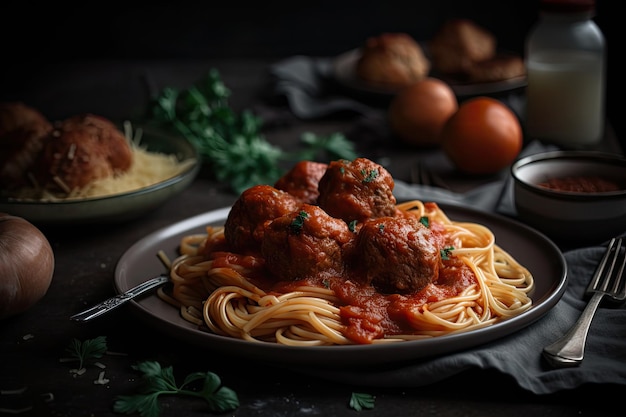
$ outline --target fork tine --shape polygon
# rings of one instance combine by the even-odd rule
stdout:
[[[416,166],[411,167],[410,175],[411,179],[411,182],[414,184],[425,185],[429,185],[424,183],[421,173],[420,163],[418,162]]]
[[[589,293],[596,291],[600,291],[612,298],[618,300],[623,300],[626,296],[626,285],[623,285],[624,275],[624,270],[626,267],[626,254],[620,262],[620,257],[622,254],[623,238],[612,238],[604,255],[596,270],[593,278],[589,284],[587,291]]]
[[[626,253],[624,253],[621,263],[617,272],[616,272],[614,285],[611,291],[614,295],[613,298],[618,300],[622,300],[626,299],[626,284],[625,280],[624,271],[626,267]],[[617,262],[621,249],[623,245],[623,238],[620,238],[616,250],[615,248],[616,255],[614,261]]]
[[[429,170],[425,167],[424,163],[420,163],[418,164],[419,174],[421,179],[425,185],[432,185],[432,177]]]
[[[431,178],[431,183],[435,186],[445,189],[449,190],[450,188],[449,187],[443,179],[439,176],[426,168],[425,168],[429,174]]]
[[[411,179],[412,183],[417,184],[428,186],[432,186],[441,188],[445,189],[449,189],[446,183],[437,175],[432,172],[426,165],[423,161],[419,160],[416,164],[411,170]]]
[[[411,179],[413,183],[428,186],[432,185],[428,172],[424,167],[423,163],[419,159],[414,167],[411,168]]]
[[[592,280],[590,282],[587,290],[588,292],[597,290],[606,291],[609,281],[610,280],[603,277],[610,277],[616,260],[614,255],[616,252],[615,250],[616,238],[612,238],[600,262],[597,267]],[[608,272],[605,270],[609,268]]]

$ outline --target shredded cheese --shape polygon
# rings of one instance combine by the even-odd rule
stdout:
[[[113,195],[141,189],[175,177],[188,169],[196,161],[192,160],[179,161],[174,155],[152,152],[131,142],[133,157],[133,163],[128,171],[116,176],[100,179],[92,182],[82,189],[68,190],[64,193],[55,193],[35,187],[28,187],[21,189],[15,198],[22,200],[53,201],[64,201]]]
[[[81,190],[71,192],[68,198],[79,198],[99,196],[126,192],[140,189],[174,177],[184,171],[191,163],[191,161],[179,162],[174,155],[168,155],[157,153],[152,153],[138,147],[133,149],[134,157],[134,161],[129,171],[115,177],[111,177],[95,181],[88,186]]]
[[[109,383],[111,381],[108,379],[104,378],[105,372],[106,371],[101,371],[99,374],[98,379],[94,380],[94,384],[99,385],[105,385]]]

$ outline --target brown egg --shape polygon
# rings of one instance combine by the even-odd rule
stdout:
[[[407,144],[422,147],[439,145],[441,132],[445,123],[458,110],[458,102],[454,92],[448,84],[437,78],[428,77],[413,84],[401,90],[393,99],[388,110],[388,119],[390,128],[393,134]]]

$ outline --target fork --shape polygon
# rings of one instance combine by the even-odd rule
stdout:
[[[626,263],[626,255],[622,247],[624,238],[612,238],[603,257],[598,266],[586,291],[586,295],[592,294],[591,298],[577,321],[565,335],[543,349],[544,358],[555,368],[573,367],[578,366],[582,363],[587,335],[593,317],[604,295],[615,301],[622,301],[626,299],[626,280],[624,274]]]
[[[436,174],[431,171],[423,162],[418,160],[417,164],[411,168],[410,177],[411,175],[411,183],[429,186],[433,186],[445,189],[449,189],[448,185],[447,185],[443,179]]]

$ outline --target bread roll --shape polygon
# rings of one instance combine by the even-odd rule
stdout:
[[[467,74],[475,63],[491,59],[496,56],[496,38],[490,32],[467,19],[451,19],[446,21],[433,37],[430,44],[430,50],[433,68],[444,74]]]
[[[430,62],[424,53],[420,45],[410,36],[404,33],[385,33],[378,36],[368,38],[361,50],[361,55],[356,64],[356,74],[359,79],[368,83],[379,84],[395,87],[402,87],[407,86],[427,76],[430,70]]]

